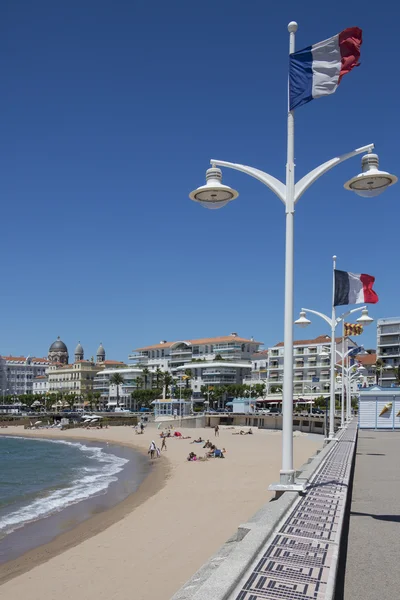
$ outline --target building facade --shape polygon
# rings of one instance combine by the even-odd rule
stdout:
[[[240,383],[251,374],[252,365],[251,358],[258,351],[262,343],[255,340],[241,337],[234,332],[227,336],[176,341],[172,342],[162,341],[158,344],[140,348],[129,356],[138,368],[146,367],[152,371],[160,370],[171,373],[176,379],[178,387],[186,385],[181,376],[186,369],[190,369],[192,373],[190,384],[192,391],[193,399],[201,400],[205,398],[202,388],[204,386],[216,386]]]
[[[294,341],[293,353],[294,357],[293,390],[294,397],[310,396],[315,397],[330,393],[330,348],[331,338],[327,335],[323,335],[314,339]],[[277,393],[282,394],[284,345],[282,341],[275,346],[268,349],[267,384],[266,396],[268,397]],[[342,338],[336,338],[336,344],[337,354],[335,360],[335,364],[339,361],[343,346]],[[347,337],[345,351],[358,345]]]
[[[124,383],[118,385],[118,391],[119,403],[121,407],[132,410],[136,409],[135,404],[131,396],[132,392],[139,388],[138,383],[142,381],[141,389],[144,385],[144,377],[143,370],[137,367],[127,366],[123,368],[106,368],[100,371],[95,375],[94,380],[93,391],[101,394],[100,401],[103,406],[114,407],[117,405],[117,385],[110,382],[112,376],[117,373],[123,377]],[[146,376],[147,378],[146,384],[147,389],[152,387],[152,375],[150,371]]]
[[[37,395],[43,398],[45,397],[48,391],[48,378],[47,374],[45,375],[40,375],[35,377],[33,381],[33,391],[32,389],[33,394]]]
[[[33,383],[36,377],[45,375],[46,371],[50,364],[47,358],[25,357],[3,356],[5,362],[6,378],[6,385],[4,389],[4,395],[13,395],[17,396],[25,394],[33,394]]]
[[[400,316],[393,318],[386,318],[378,319],[377,324],[377,340],[376,357],[378,362],[379,378],[379,384],[384,387],[391,387],[398,385],[393,367],[400,367]]]

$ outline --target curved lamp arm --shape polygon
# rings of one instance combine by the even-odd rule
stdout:
[[[303,194],[319,177],[337,165],[352,157],[365,152],[370,151],[374,148],[374,144],[369,144],[369,145],[359,148],[349,153],[331,159],[317,167],[307,174],[295,184],[295,204]]]
[[[358,307],[347,311],[338,317],[336,319],[336,325],[349,315],[353,314],[353,313],[361,311],[367,308],[367,306],[363,305],[365,306]]]
[[[263,183],[286,205],[286,186],[282,182],[271,175],[255,168],[240,164],[223,161],[220,161],[212,159],[210,162],[212,166],[225,167],[240,171],[249,175],[257,179]]]
[[[332,322],[331,318],[330,318],[322,313],[321,313],[317,311],[305,308],[302,308],[301,311],[304,311],[308,313],[311,313],[320,317],[326,321],[329,325],[331,328],[332,326]]]

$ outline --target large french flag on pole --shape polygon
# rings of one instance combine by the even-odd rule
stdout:
[[[365,274],[356,274],[349,272],[334,269],[335,281],[334,306],[353,304],[377,303],[379,299],[377,293],[372,289],[375,281],[375,277]]]
[[[290,54],[289,77],[289,108],[292,110],[314,99],[331,94],[335,92],[343,76],[351,71],[355,66],[359,66],[360,48],[362,41],[362,30],[357,27],[351,27],[328,39],[294,53]]]

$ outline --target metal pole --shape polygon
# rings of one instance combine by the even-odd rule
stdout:
[[[351,419],[351,389],[350,370],[350,364],[349,366],[347,376],[347,397],[348,417],[348,421],[352,420]]]
[[[282,422],[282,468],[280,472],[280,484],[293,484],[295,473],[293,466],[293,319],[293,298],[294,292],[293,288],[294,254],[293,250],[294,242],[294,217],[295,181],[294,174],[295,170],[294,159],[294,112],[289,110],[287,122],[287,153],[286,176],[286,232],[285,255],[285,298],[284,321],[284,364],[282,409],[283,413]],[[289,38],[289,53],[295,53],[295,33],[298,27],[297,23],[293,22],[288,24]]]
[[[329,434],[329,439],[333,439],[335,432],[334,422],[335,416],[335,373],[336,351],[335,335],[336,323],[336,313],[334,304],[335,282],[336,256],[333,256],[333,276],[332,299],[331,335],[331,352],[330,375],[330,411]]]
[[[345,366],[346,358],[345,358],[347,350],[347,338],[345,338],[345,321],[343,317],[342,322],[342,382],[341,405],[341,427],[344,428],[345,418]],[[345,343],[346,340],[346,345]]]

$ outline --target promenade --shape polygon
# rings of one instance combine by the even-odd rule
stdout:
[[[365,600],[393,600],[400,596],[400,574],[398,566],[398,553],[400,534],[400,475],[399,464],[400,432],[365,430],[359,432],[354,476],[348,537],[347,559],[345,567],[343,595],[336,596],[337,600],[353,600],[361,597]]]

